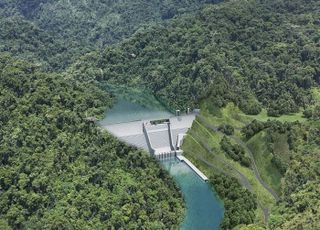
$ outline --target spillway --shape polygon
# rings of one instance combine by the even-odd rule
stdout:
[[[188,165],[188,159],[181,161],[175,157],[177,148],[177,144],[182,136],[179,134],[185,134],[191,126],[196,115],[192,114],[184,116],[175,117],[164,109],[145,107],[139,104],[125,100],[118,100],[118,103],[107,113],[105,118],[99,122],[100,126],[127,143],[138,147],[150,152],[159,159],[163,167],[167,169],[172,177],[174,178],[181,190],[185,199],[187,209],[186,216],[180,227],[183,230],[212,230],[219,229],[219,225],[223,217],[223,205],[213,191],[211,186],[204,181],[208,179],[191,163]],[[151,124],[150,121],[155,120],[160,120],[167,119],[167,123],[155,124]]]

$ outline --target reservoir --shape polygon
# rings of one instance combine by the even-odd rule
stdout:
[[[222,221],[224,212],[223,203],[219,199],[208,182],[203,181],[188,165],[183,162],[181,162],[176,158],[172,158],[160,161],[161,165],[167,170],[177,183],[183,194],[186,204],[186,215],[184,220],[180,227],[181,230],[212,230],[219,229],[220,222]],[[153,103],[146,103],[146,101],[140,100],[128,100],[128,98],[121,97],[121,95],[117,95],[118,100],[112,109],[108,111],[104,119],[98,123],[103,126],[134,121],[152,119],[161,119],[173,116],[159,103],[155,102],[156,100],[152,95],[146,96],[148,100],[152,99]]]

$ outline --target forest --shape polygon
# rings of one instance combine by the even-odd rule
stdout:
[[[38,62],[47,70],[61,71],[74,62],[82,55],[90,51],[103,49],[108,45],[116,43],[128,38],[137,31],[143,31],[149,26],[172,18],[197,9],[202,5],[207,3],[214,2],[214,0],[198,0],[190,1],[186,0],[176,1],[170,0],[158,1],[154,0],[144,1],[134,1],[126,0],[122,1],[106,0],[86,0],[82,1],[72,0],[67,1],[63,0],[54,1],[50,0],[30,0],[26,1],[14,0],[0,0],[0,51],[8,51],[14,55]]]
[[[269,116],[277,116],[298,111],[300,107],[306,108],[314,102],[310,93],[311,87],[320,83],[320,72],[318,63],[320,62],[318,15],[319,1],[309,1],[303,4],[307,13],[294,6],[294,2],[299,5],[299,1],[290,1],[291,6],[286,6],[287,1],[235,1],[230,3],[211,5],[207,6],[196,14],[175,19],[167,26],[152,28],[148,31],[138,33],[130,39],[114,47],[108,47],[103,53],[92,53],[87,55],[73,66],[73,70],[82,78],[111,81],[121,84],[142,85],[152,90],[160,98],[173,108],[185,109],[189,107],[196,107],[200,98],[212,95],[218,106],[222,106],[231,101],[238,105],[243,111],[249,114],[258,114],[261,110],[261,106],[267,108]]]
[[[222,229],[229,229],[236,226],[240,224],[250,224],[254,222],[255,215],[254,211],[255,211],[257,207],[256,196],[249,191],[241,186],[235,178],[225,176],[217,174],[213,174],[210,179],[210,181],[213,185],[218,194],[221,196],[224,201],[224,204],[226,212],[224,214],[224,219],[220,225]]]
[[[252,0],[216,1],[212,0],[150,1],[76,0],[40,1],[0,0],[0,229],[177,229],[183,220],[186,209],[182,195],[174,181],[158,162],[141,150],[128,146],[109,134],[101,131],[87,117],[101,118],[115,101],[113,93],[102,89],[105,84],[128,88],[144,88],[152,93],[171,110],[191,108],[201,108],[203,119],[194,124],[188,136],[199,142],[203,152],[188,138],[184,148],[197,149],[198,153],[188,156],[210,175],[210,182],[225,206],[225,214],[221,229],[316,229],[320,219],[320,160],[320,13],[320,0]],[[269,206],[264,206],[268,200],[252,180],[255,166],[262,179],[279,198]],[[243,177],[239,178],[220,165],[220,158],[237,169]],[[212,173],[212,163],[219,165],[221,173]],[[210,134],[210,138],[203,136],[203,128]],[[264,212],[263,221],[259,220],[259,212]],[[218,157],[211,157],[214,151]]]
[[[0,100],[1,108],[0,191],[0,229],[5,229],[9,226],[15,229],[27,228],[40,229],[69,229],[74,228],[81,229],[86,226],[91,229],[95,228],[99,229],[113,227],[118,228],[126,226],[130,229],[145,228],[169,229],[180,224],[184,211],[181,194],[173,181],[163,169],[155,161],[142,151],[127,146],[106,133],[101,133],[96,126],[86,120],[86,113],[101,116],[106,108],[110,106],[113,100],[111,96],[94,85],[85,84],[66,79],[56,74],[43,73],[36,65],[20,60],[16,60],[7,54],[1,54],[0,58],[1,94]]]

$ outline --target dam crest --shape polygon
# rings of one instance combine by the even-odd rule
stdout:
[[[208,178],[195,166],[186,158],[183,155],[183,151],[180,149],[183,142],[183,139],[196,117],[197,112],[193,112],[185,115],[171,117],[164,119],[157,119],[139,120],[114,124],[101,125],[102,128],[107,130],[112,134],[128,144],[144,149],[157,159],[161,161],[175,157],[181,161],[185,162],[203,181],[208,181]]]

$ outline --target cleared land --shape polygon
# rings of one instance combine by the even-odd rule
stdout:
[[[255,194],[256,194],[259,206],[257,210],[256,223],[266,223],[270,210],[279,198],[281,182],[281,174],[275,165],[271,163],[272,154],[279,154],[284,158],[288,158],[289,152],[286,135],[280,135],[272,147],[273,153],[268,149],[265,131],[257,134],[249,140],[245,140],[240,133],[241,128],[255,119],[260,121],[275,120],[283,122],[291,122],[296,121],[305,122],[306,120],[301,112],[296,114],[286,115],[279,117],[268,117],[265,109],[259,114],[255,116],[245,114],[237,107],[231,103],[222,109],[211,107],[205,100],[201,107],[201,116],[197,118],[188,134],[189,134],[184,141],[183,148],[187,157],[201,170],[207,175],[215,173],[220,173],[237,178],[240,183]],[[235,128],[235,133],[229,137],[231,143],[241,145],[245,150],[247,156],[251,158],[253,165],[249,168],[243,166],[229,158],[220,148],[220,142],[224,134],[218,131],[217,127],[223,124],[229,124]]]

